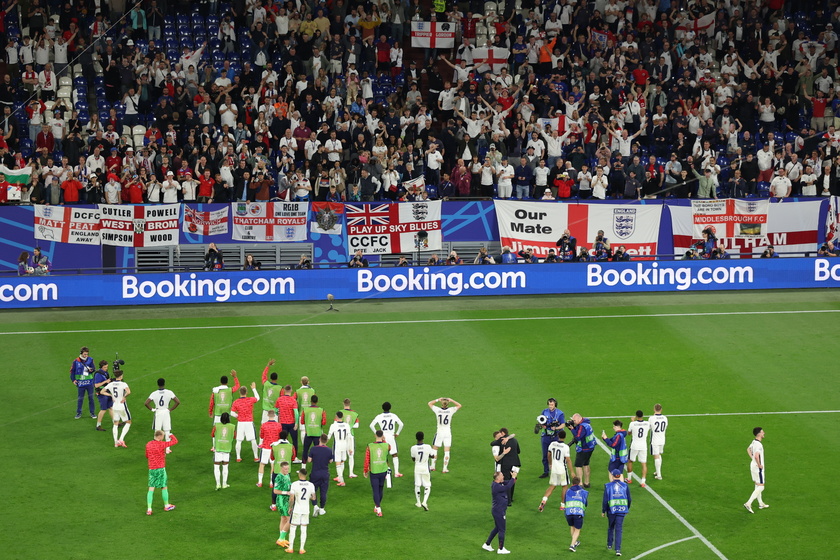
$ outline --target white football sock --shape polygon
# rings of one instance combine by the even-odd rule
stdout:
[[[399,467],[399,461],[398,457],[394,456],[393,458],[393,462],[394,470],[395,474],[400,474]]]
[[[223,464],[222,467],[222,485],[225,486],[227,485],[228,475],[228,464]]]
[[[241,450],[242,442],[240,441],[236,441],[235,446],[236,457],[238,461],[239,460],[241,459]]]
[[[339,480],[339,482],[344,482],[344,462],[337,464],[337,477]]]
[[[253,454],[255,459],[259,458],[258,446],[256,441],[252,439],[251,443]]]
[[[426,488],[425,486],[425,495],[423,500],[423,504],[427,504],[431,490],[431,486],[427,486]]]
[[[117,444],[119,440],[119,429],[118,424],[114,424],[112,428],[112,431],[114,439],[115,444]]]
[[[289,542],[288,548],[293,548],[294,543],[296,535],[297,526],[293,525],[292,524],[290,528],[289,539],[288,538]]]
[[[416,498],[416,503],[420,503],[421,501],[421,487],[419,486],[415,486],[414,489],[415,494]]]
[[[450,454],[449,450],[444,452],[443,469],[447,471],[450,458]]]
[[[123,441],[125,440],[125,436],[126,436],[131,426],[131,424],[130,423],[126,423],[123,427],[122,432],[120,436],[120,440]]]
[[[355,464],[354,458],[354,454],[350,454],[348,458],[348,465],[349,473],[353,475],[354,469],[354,462]]]
[[[221,485],[220,476],[220,465],[218,464],[214,464],[214,476],[216,481],[216,485],[219,486]]]
[[[660,477],[662,476],[662,472],[661,468],[662,464],[662,458],[660,457],[661,458],[656,458],[654,459],[655,467],[655,471]]]
[[[760,507],[765,505],[763,501],[762,496],[764,490],[764,486],[761,486],[757,488],[757,499]]]
[[[301,531],[301,535],[300,549],[305,549],[305,545],[307,537],[307,529],[309,528],[305,525],[300,526]]]
[[[262,485],[264,473],[258,473],[258,483]]]

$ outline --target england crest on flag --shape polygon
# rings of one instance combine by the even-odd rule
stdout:
[[[415,221],[424,221],[428,218],[429,209],[428,204],[424,203],[412,203],[412,214]]]
[[[613,232],[616,237],[623,240],[629,238],[635,230],[636,220],[636,208],[613,208]]]

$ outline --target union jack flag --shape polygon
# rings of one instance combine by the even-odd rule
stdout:
[[[377,205],[371,204],[351,205],[347,205],[347,226],[356,225],[370,225],[379,224],[386,225],[390,223],[390,209],[391,205],[386,203]]]

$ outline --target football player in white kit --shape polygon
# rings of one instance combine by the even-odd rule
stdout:
[[[546,491],[538,508],[538,511],[542,512],[548,499],[556,486],[560,486],[562,491],[560,509],[565,511],[565,495],[571,479],[571,472],[573,472],[573,467],[570,456],[571,454],[569,446],[565,443],[566,431],[561,429],[555,433],[555,440],[549,444],[547,452],[547,457],[549,465],[549,486]]]
[[[650,422],[644,419],[642,410],[637,410],[636,415],[630,422],[628,430],[632,437],[632,441],[630,446],[629,459],[627,466],[627,474],[626,481],[628,484],[632,483],[633,467],[633,463],[638,460],[642,465],[642,475],[640,481],[641,487],[645,487],[646,483],[647,467],[647,438],[651,428]]]
[[[396,414],[390,412],[391,406],[391,402],[384,402],[382,406],[383,412],[376,416],[370,424],[370,429],[375,433],[377,429],[376,426],[378,424],[383,433],[384,440],[390,447],[390,452],[392,456],[394,469],[395,473],[395,477],[402,477],[403,475],[399,470],[399,461],[397,453],[396,437],[398,436],[403,428],[404,424]]]
[[[429,402],[428,405],[435,415],[437,424],[437,428],[432,447],[436,453],[440,447],[444,447],[443,472],[445,473],[449,472],[448,467],[450,457],[451,439],[451,417],[461,408],[461,404],[449,398],[442,397]],[[436,471],[436,456],[432,459],[431,466],[432,471]],[[441,406],[435,406],[437,402]]]
[[[655,414],[650,417],[649,421],[651,425],[651,453],[654,458],[655,470],[654,474],[657,481],[662,479],[662,455],[664,448],[668,423],[667,417],[662,414],[662,405],[657,403],[654,407]]]
[[[145,406],[154,413],[153,427],[153,431],[162,430],[165,435],[164,440],[169,442],[171,431],[171,421],[170,412],[180,405],[180,401],[172,391],[165,388],[165,378],[160,378],[157,380],[158,390],[152,392],[145,402]],[[171,448],[166,448],[166,452],[169,453]]]
[[[336,478],[337,486],[345,486],[344,473],[345,462],[353,452],[350,445],[351,438],[350,431],[350,427],[345,420],[343,411],[337,411],[335,417],[335,422],[329,427],[328,439],[334,438],[334,459],[336,466],[337,477]]]
[[[316,499],[315,485],[307,480],[307,469],[301,468],[298,473],[299,479],[291,484],[289,502],[289,507],[291,511],[291,526],[289,538],[289,544],[286,552],[290,553],[294,552],[293,548],[297,530],[300,526],[301,536],[299,553],[305,554],[305,547],[310,514],[310,501],[314,502]]]
[[[755,485],[755,488],[748,501],[744,506],[749,513],[754,513],[752,506],[753,501],[758,500],[759,505],[759,509],[765,509],[770,506],[763,502],[762,496],[765,484],[765,459],[762,440],[764,439],[765,433],[761,427],[755,427],[753,431],[754,439],[748,447],[747,452],[750,457],[750,470],[752,479]]]
[[[415,485],[416,507],[421,507],[428,512],[428,500],[431,489],[431,483],[429,462],[434,460],[436,454],[432,447],[424,443],[424,432],[420,431],[416,433],[417,444],[412,446],[410,454],[412,459],[415,463],[415,467],[414,471],[415,477],[414,487]],[[421,487],[425,489],[424,496],[421,503]]]
[[[111,396],[113,400],[113,426],[112,430],[115,444],[114,447],[127,447],[124,440],[131,426],[131,415],[126,402],[126,398],[131,392],[130,388],[123,380],[123,370],[114,370],[115,381],[108,384],[102,391],[102,393]],[[118,437],[120,421],[125,422],[122,432]]]

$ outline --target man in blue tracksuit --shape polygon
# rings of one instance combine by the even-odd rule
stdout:
[[[602,506],[602,515],[608,518],[607,550],[611,550],[615,546],[616,556],[621,556],[621,549],[624,517],[629,511],[631,503],[631,498],[628,485],[622,481],[622,471],[615,469],[611,471],[612,480],[605,485]]]
[[[545,417],[546,421],[538,425],[541,437],[542,451],[542,460],[544,471],[540,478],[545,478],[549,476],[549,468],[547,454],[549,445],[555,440],[557,431],[563,426],[565,419],[563,411],[557,408],[557,401],[553,398],[549,398],[547,402],[547,407],[541,412],[541,416]],[[551,427],[556,425],[556,429]]]
[[[608,438],[603,430],[602,433],[602,438],[610,448],[611,454],[608,468],[611,473],[617,470],[622,474],[629,457],[629,453],[626,441],[627,431],[623,429],[623,423],[619,420],[613,421],[614,434],[612,438]]]
[[[82,407],[85,394],[87,394],[90,416],[92,418],[96,418],[93,398],[94,388],[94,373],[95,371],[93,358],[90,357],[88,347],[81,347],[79,357],[75,359],[71,365],[70,372],[70,380],[77,388],[77,408],[75,418],[80,420],[82,413]]]
[[[498,535],[499,547],[497,554],[509,554],[509,552],[504,546],[506,530],[506,513],[509,503],[509,494],[512,487],[516,483],[517,472],[512,472],[510,480],[504,480],[504,475],[500,472],[496,472],[491,485],[492,503],[492,510],[491,510],[495,525],[482,547],[484,550],[493,551],[491,544],[492,540]]]
[[[570,551],[576,552],[576,548],[580,545],[579,537],[582,527],[586,508],[588,504],[588,496],[589,492],[580,486],[581,480],[577,475],[572,478],[572,485],[566,492],[565,504],[566,504],[565,514],[567,522],[570,528],[571,538]]]
[[[577,477],[582,480],[584,488],[590,488],[590,462],[592,454],[597,444],[595,436],[589,420],[576,413],[572,418],[570,429],[573,437],[573,441],[576,445],[575,469]]]

